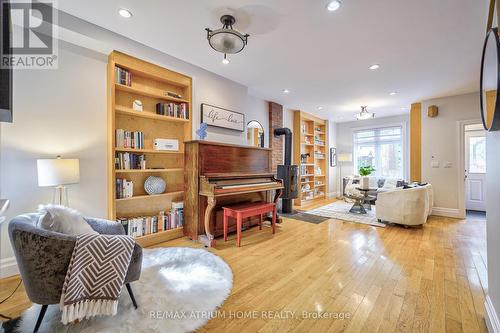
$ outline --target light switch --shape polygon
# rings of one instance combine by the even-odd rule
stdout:
[[[446,162],[443,162],[443,167],[446,168],[450,168],[452,167],[452,163],[448,161],[444,161]]]
[[[440,166],[438,161],[432,161],[431,163],[431,167],[434,168],[439,168]]]

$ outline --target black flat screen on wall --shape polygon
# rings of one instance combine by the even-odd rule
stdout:
[[[13,71],[11,68],[0,68],[0,122],[13,122],[13,116],[12,109],[13,89],[12,85]],[[10,54],[10,42],[12,35],[9,5],[8,1],[0,0],[0,17],[1,23],[0,27],[1,31],[1,48],[0,52],[3,56],[5,54]]]

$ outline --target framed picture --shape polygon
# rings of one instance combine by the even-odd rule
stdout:
[[[245,115],[241,113],[202,103],[201,106],[201,122],[206,124],[210,126],[229,129],[243,132],[245,129]]]
[[[333,167],[337,166],[337,159],[336,148],[332,148],[334,147],[330,148],[330,166]]]

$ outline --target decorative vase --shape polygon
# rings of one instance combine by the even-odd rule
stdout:
[[[164,179],[160,177],[154,176],[150,176],[145,180],[144,187],[145,191],[150,195],[161,194],[165,192],[166,188],[166,183]]]
[[[367,176],[363,176],[360,181],[360,185],[362,189],[368,189],[369,187],[369,177]]]

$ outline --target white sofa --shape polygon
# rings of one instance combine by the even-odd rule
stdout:
[[[390,191],[379,193],[376,202],[376,216],[379,221],[389,222],[404,225],[421,225],[425,224],[429,215],[431,214],[433,206],[433,190],[431,185],[428,184],[424,186],[408,189],[397,189]]]

